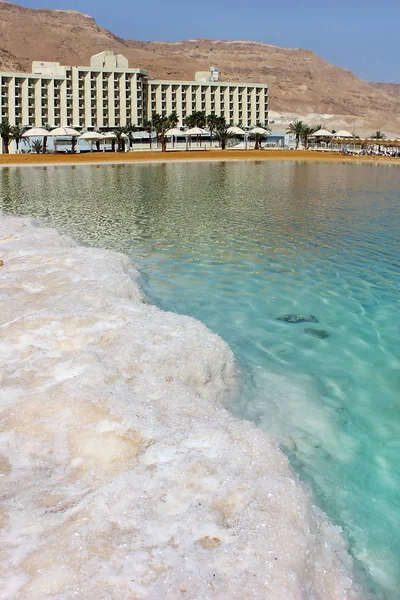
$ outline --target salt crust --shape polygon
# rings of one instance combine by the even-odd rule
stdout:
[[[314,505],[274,440],[248,423],[235,419],[224,408],[235,383],[235,360],[227,344],[194,319],[160,311],[146,303],[135,281],[137,274],[125,255],[79,246],[75,241],[27,220],[0,216],[1,300],[1,467],[1,599],[182,599],[344,600],[362,597],[352,577],[352,562],[341,534]]]

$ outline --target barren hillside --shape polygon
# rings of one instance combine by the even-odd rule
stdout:
[[[303,49],[283,48],[261,43],[243,41],[193,40],[178,42],[142,42],[122,39],[96,24],[93,18],[73,11],[35,10],[0,1],[0,70],[23,70],[30,69],[31,60],[54,60],[66,64],[87,64],[91,55],[106,49],[122,53],[128,58],[132,67],[148,68],[152,77],[174,79],[192,79],[195,71],[214,65],[219,68],[222,80],[268,82],[270,86],[270,109],[282,113],[294,113],[305,116],[310,113],[325,115],[358,116],[364,122],[387,130],[400,132],[400,85],[367,83],[349,71],[330,64],[311,51]]]

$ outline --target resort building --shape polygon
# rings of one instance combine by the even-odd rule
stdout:
[[[225,117],[228,123],[249,126],[258,122],[268,123],[268,88],[266,84],[230,83],[219,81],[218,69],[211,67],[209,71],[196,73],[195,81],[167,81],[150,79],[146,70],[129,68],[128,61],[124,56],[106,50],[90,58],[90,66],[62,66],[58,63],[33,61],[31,74],[0,72],[0,122],[7,121],[12,125],[29,126],[69,126],[81,128],[92,127],[102,129],[134,124],[140,126],[155,113],[166,115],[176,110],[181,126],[185,117],[196,111],[203,111]]]
[[[146,83],[147,115],[155,113],[166,114],[176,111],[181,125],[187,116],[197,111],[223,116],[229,124],[240,124],[245,127],[261,122],[268,123],[268,86],[264,84],[249,84],[225,82],[219,81],[218,71],[214,66],[207,72],[196,72],[194,81],[169,81],[148,79]]]

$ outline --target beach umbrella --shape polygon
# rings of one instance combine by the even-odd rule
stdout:
[[[246,135],[246,132],[242,129],[240,127],[234,126],[230,126],[227,131],[232,134],[239,135]]]
[[[39,127],[32,127],[23,133],[22,136],[24,138],[32,138],[43,137],[43,152],[46,152],[47,138],[50,132],[43,128]]]
[[[313,133],[313,135],[309,137],[333,137],[333,134],[327,130],[325,129],[321,129]]]
[[[72,137],[72,152],[74,152],[76,143],[74,139],[80,137],[80,133],[74,129],[70,127],[58,127],[48,132],[48,135],[55,138],[54,147],[55,153],[57,150],[57,144],[56,142],[58,137]]]
[[[269,132],[265,129],[261,127],[254,127],[247,133],[252,134],[268,134]]]
[[[197,139],[197,143],[198,145],[199,137],[203,134],[208,133],[206,130],[199,127],[194,127],[190,129],[189,129],[182,134],[186,136],[186,149],[188,149],[188,144],[189,140],[191,146],[191,137],[196,135]],[[200,146],[201,144],[201,137],[200,139]]]
[[[170,136],[175,136],[184,135],[184,132],[182,131],[178,128],[171,128],[166,131],[165,135]]]
[[[93,150],[93,142],[104,142],[105,140],[104,136],[101,134],[95,131],[88,131],[81,135],[80,134],[79,140],[83,140],[87,142],[90,142],[91,146],[91,150]]]
[[[207,130],[198,127],[194,127],[190,129],[189,129],[182,133],[184,134],[182,135],[189,136],[195,135],[198,136],[209,132],[205,131]]]
[[[110,131],[103,134],[103,137],[104,141],[114,142],[117,138],[116,134]],[[129,139],[129,136],[124,133],[122,133],[121,136],[122,139]]]
[[[173,138],[173,146],[175,146],[175,144],[177,136],[181,136],[185,133],[178,128],[176,126],[175,128],[171,128],[167,130],[165,135],[168,136],[175,138],[174,140]]]
[[[74,129],[70,127],[59,127],[55,129],[54,129],[47,133],[47,135],[54,137],[79,137],[81,134],[77,131]]]
[[[333,134],[334,139],[335,138],[352,138],[355,136],[349,132],[345,130],[340,130]]]
[[[80,140],[93,141],[104,141],[105,136],[97,132],[93,131],[88,131],[78,137]]]
[[[117,139],[117,137],[115,133],[111,132],[107,132],[103,134],[103,138],[113,140]],[[129,137],[127,134],[123,133],[122,132],[121,137],[124,139],[129,139]]]
[[[33,127],[25,131],[22,135],[22,137],[26,138],[33,137],[46,137],[49,135],[49,131],[43,128],[37,127]]]

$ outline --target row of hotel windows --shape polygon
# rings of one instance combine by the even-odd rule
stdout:
[[[39,100],[38,105],[40,106],[42,121],[47,123],[49,119],[49,90],[52,83],[52,97],[54,101],[52,107],[54,125],[60,125],[61,119],[61,93],[63,84],[66,84],[66,125],[72,125],[73,119],[73,94],[72,75],[68,72],[66,80],[46,79],[47,78],[35,79],[1,77],[0,119],[8,119],[10,90],[13,92],[14,100],[15,122],[20,125],[24,123],[22,114],[23,104],[27,99],[27,105],[23,108],[27,109],[28,121],[27,125],[34,125],[36,120],[36,105],[35,90],[39,89]],[[97,86],[95,79],[91,81],[90,110],[88,117],[95,122],[97,118],[97,89],[101,92],[100,99],[107,102],[108,106],[103,111],[103,120],[107,121],[109,117],[108,88],[111,77],[107,75],[103,80],[103,86]],[[133,77],[126,80],[125,87],[125,96],[126,118],[129,123],[131,119],[132,97],[132,90],[135,94],[138,120],[143,117],[143,108],[142,84],[139,80],[133,91],[132,88],[135,81]],[[78,99],[79,121],[78,125],[82,126],[86,125],[85,112],[85,88],[83,84],[83,76],[79,75],[78,82]],[[115,116],[114,123],[117,127],[122,121],[120,115],[120,86],[115,83],[119,77],[114,74],[114,110]],[[28,80],[28,91],[27,96],[24,95],[23,85]]]
[[[206,112],[208,108],[213,113],[217,108],[222,113],[226,114],[227,109],[231,120],[234,116],[235,103],[238,108],[238,116],[241,121],[246,114],[248,121],[252,118],[254,106],[257,121],[268,119],[268,92],[263,88],[256,89],[224,87],[219,85],[218,89],[192,85],[172,86],[170,100],[170,108],[173,112],[178,109],[178,104],[183,117],[195,110],[200,110]],[[159,110],[161,105],[161,114],[166,114],[168,110],[167,92],[170,84],[162,85],[160,89],[151,88],[150,97],[150,108],[152,113]],[[260,102],[262,94],[264,94],[264,113],[262,116]],[[162,100],[160,105],[157,101],[157,95]],[[188,113],[188,103],[191,107],[191,111]],[[254,92],[256,96],[255,103],[253,100]],[[237,92],[237,101],[235,102],[235,96]],[[229,98],[225,98],[228,94]]]
[[[255,113],[255,121],[268,120],[268,94],[266,88],[248,88],[221,86],[214,88],[192,85],[161,84],[161,107],[157,102],[157,90],[150,86],[150,113],[157,111],[165,115],[168,110],[177,110],[178,97],[180,102],[180,111],[183,118],[195,110],[207,110],[207,94],[210,100],[209,111],[214,112],[218,103],[218,110],[231,121],[237,116],[238,121],[242,121],[245,116],[250,123]],[[36,120],[36,106],[35,89],[38,89],[39,97],[38,105],[43,123],[49,122],[49,89],[52,83],[52,120],[56,126],[61,124],[61,99],[62,85],[66,85],[66,125],[73,125],[73,94],[72,73],[68,70],[66,79],[45,79],[1,77],[0,118],[8,119],[10,91],[13,91],[16,124],[34,125]],[[121,117],[121,74],[97,74],[90,72],[90,79],[90,108],[86,109],[86,93],[85,81],[89,76],[79,73],[78,78],[78,107],[79,121],[76,125],[84,126],[90,122],[95,123],[98,119],[97,101],[99,99],[107,104],[103,109],[103,122],[106,127],[109,118],[110,104],[113,108],[114,116],[114,126],[135,120],[140,124],[143,118],[144,89],[141,78],[127,77],[125,81],[125,92],[124,96],[125,112],[123,121]],[[136,114],[134,120],[132,112],[132,91],[136,98]],[[171,106],[167,107],[167,88],[171,88]],[[23,123],[22,108],[27,111],[29,123]],[[28,95],[23,95],[23,85],[26,81],[28,86]],[[260,101],[264,93],[264,113],[261,112]],[[235,115],[235,105],[234,94],[237,95],[237,115]],[[109,90],[112,83],[114,88],[110,99]]]

